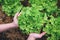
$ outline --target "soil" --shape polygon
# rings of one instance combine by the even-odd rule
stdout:
[[[57,0],[57,5],[59,9],[60,7],[60,0]]]

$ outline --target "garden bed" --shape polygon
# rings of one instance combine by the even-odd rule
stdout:
[[[12,28],[12,29],[4,31],[5,32],[0,33],[0,40],[25,40],[29,37],[28,36],[22,33],[21,32],[19,28]],[[0,24],[4,24],[11,23],[13,21],[13,17],[9,16],[11,17],[8,16],[2,11],[1,6],[0,4]],[[38,40],[47,40],[47,38],[48,37],[44,36],[40,39],[35,39]],[[60,1],[58,1],[58,5],[57,3],[58,8],[60,8]],[[55,16],[56,18],[56,14],[52,14]]]

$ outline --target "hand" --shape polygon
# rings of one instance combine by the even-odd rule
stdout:
[[[46,32],[44,32],[40,34],[32,33],[30,34],[27,40],[35,40],[36,38],[40,38],[46,34]]]
[[[17,12],[14,17],[13,20],[13,25],[14,23],[17,27],[18,25],[18,19],[17,21],[18,16],[22,13]]]

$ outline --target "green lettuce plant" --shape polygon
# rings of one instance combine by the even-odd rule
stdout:
[[[1,3],[1,0],[0,1]]]
[[[59,21],[60,17],[54,18],[53,16],[49,16],[52,18],[49,20],[48,20],[47,24],[46,24],[44,29],[43,27],[43,31],[47,32],[47,35],[45,36],[48,36],[47,40],[60,40],[59,36],[60,38],[60,19]]]
[[[20,11],[22,6],[20,2],[20,0],[3,0],[2,6],[2,10],[9,16],[14,16],[16,12],[19,12]]]
[[[22,13],[18,18],[18,22],[19,26],[23,33],[29,34],[30,33],[34,33],[32,32],[36,33],[40,33],[40,30],[42,26],[43,22],[43,15],[40,11],[39,13],[39,10],[33,7],[24,7],[22,11],[20,12]]]

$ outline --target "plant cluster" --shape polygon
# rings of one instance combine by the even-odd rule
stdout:
[[[1,3],[1,0],[0,1]]]
[[[23,32],[27,34],[34,32],[35,33],[39,33],[41,28],[41,26],[43,23],[43,13],[42,15],[40,11],[39,13],[39,10],[33,7],[24,7],[22,11],[20,12],[22,13],[18,18],[18,22],[19,26],[22,31]]]
[[[51,15],[49,21],[47,17],[47,20],[45,20],[46,22],[46,24],[44,28],[43,27],[43,31],[47,32],[47,35],[45,35],[49,37],[48,38],[47,40],[60,40],[59,36],[60,38],[60,31],[59,33],[60,29],[60,19],[59,21],[60,17],[55,18],[52,16]]]
[[[3,0],[2,5],[2,10],[9,16],[14,16],[16,12],[17,12],[21,9],[22,5],[21,6],[20,0]]]

